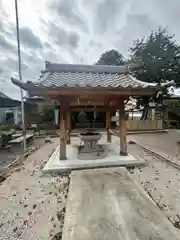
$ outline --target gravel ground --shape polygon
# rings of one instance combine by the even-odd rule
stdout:
[[[130,135],[141,144],[144,144],[149,147],[157,151],[163,152],[169,158],[174,157],[172,158],[176,159],[176,162],[180,164],[180,145],[178,142],[179,139],[180,141],[180,131],[178,130],[169,130],[168,133],[162,133],[146,134],[142,134]]]
[[[0,186],[0,240],[16,240],[20,239],[27,240],[56,240],[61,239],[61,235],[63,223],[68,189],[69,179],[68,175],[58,175],[54,176],[42,175],[42,169],[53,151],[59,143],[59,138],[52,140],[52,143],[43,145],[35,152],[27,158],[23,165],[17,168]],[[132,169],[130,171],[138,182],[140,182],[145,189],[161,209],[175,226],[180,229],[180,171],[164,162],[157,157],[146,151],[136,144],[129,144],[128,148],[130,153],[137,158],[142,158],[146,161],[147,165],[144,167]],[[148,139],[146,135],[136,136],[143,142],[148,143],[155,147],[160,148],[163,152],[163,141],[165,142],[164,147],[169,155],[173,152],[174,156],[178,155],[169,147],[165,145],[169,143],[168,136],[170,136],[170,142],[174,141],[173,135],[164,134],[162,139],[162,133],[160,138],[156,135],[150,136]],[[44,141],[44,138],[37,141]],[[54,237],[57,233],[59,237]]]
[[[20,239],[27,240],[43,240],[52,239],[54,240],[61,239],[61,233],[63,224],[69,180],[68,176],[58,175],[54,176],[42,175],[42,169],[52,152],[59,143],[59,139],[52,139],[53,143],[46,144],[29,156],[21,167],[17,168],[15,172],[0,185],[0,240],[16,240]],[[52,237],[58,233],[60,238]]]
[[[14,149],[13,148],[9,151],[4,149],[0,149],[0,172],[3,172],[4,167],[5,167],[10,164],[18,158],[19,158],[19,157],[22,153],[21,146],[19,145],[20,146]],[[45,141],[45,139],[43,138],[37,138],[28,146],[28,150],[29,150],[37,146],[38,145],[39,147],[44,145]]]
[[[146,162],[147,165],[143,167],[131,169],[130,171],[134,176],[136,180],[140,183],[153,199],[160,208],[167,216],[173,224],[176,227],[180,229],[180,170],[177,169],[160,160],[159,158],[146,151],[141,147],[135,144],[129,144],[128,148],[130,153],[134,156],[138,158],[143,158]]]

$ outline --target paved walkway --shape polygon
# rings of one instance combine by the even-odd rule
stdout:
[[[125,168],[106,168],[104,169],[78,171],[73,171],[71,178],[65,221],[62,240],[105,240],[109,239],[118,240],[156,240],[176,240],[180,239],[179,233],[141,187],[135,182],[133,180],[131,176]]]

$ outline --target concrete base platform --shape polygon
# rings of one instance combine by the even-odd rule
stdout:
[[[119,140],[116,136],[112,136],[112,143],[107,143],[106,140],[105,136],[98,142],[102,145],[105,150],[107,154],[106,154],[105,158],[97,159],[93,159],[93,154],[91,159],[85,155],[86,154],[81,155],[81,159],[78,158],[78,151],[77,149],[80,144],[80,140],[77,137],[71,138],[71,144],[67,146],[67,160],[59,160],[59,145],[56,149],[51,156],[49,160],[45,166],[43,170],[44,173],[55,172],[63,172],[71,170],[85,169],[92,168],[113,167],[123,166],[130,167],[142,165],[146,164],[144,160],[139,160],[135,158],[131,155],[125,156],[120,156],[119,153],[120,149],[119,148]],[[84,155],[84,160],[83,158]]]
[[[132,175],[124,168],[109,168],[107,169],[100,169],[77,171],[72,172],[71,177],[66,210],[65,220],[62,237],[62,240],[121,240],[179,240],[180,238],[179,231],[174,227],[157,206],[140,185],[134,180]]]

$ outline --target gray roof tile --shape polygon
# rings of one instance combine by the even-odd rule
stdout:
[[[124,87],[122,88],[131,87],[145,87],[144,84],[134,80],[130,75],[120,74],[114,73],[116,74],[104,73],[83,73],[85,72],[80,73],[62,72],[61,73],[57,72],[52,72],[54,73],[45,73],[45,74],[35,85],[39,86],[38,85],[46,87],[53,87],[51,86],[58,87],[114,87]]]
[[[128,66],[119,66],[85,65],[61,64],[56,64],[46,63],[46,70],[43,72],[38,81],[34,82],[34,86],[49,87],[60,87],[58,88],[73,87],[79,88],[88,87],[110,87],[115,88],[119,87],[126,88],[128,87],[133,88],[137,88],[141,87],[143,88],[151,86],[151,87],[155,87],[157,85],[143,82],[138,80],[126,72]]]

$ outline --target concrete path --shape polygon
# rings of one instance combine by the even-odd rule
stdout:
[[[111,239],[116,240],[156,240],[175,240],[180,239],[179,233],[141,187],[140,185],[133,180],[131,176],[125,168],[107,168],[103,169],[76,171],[72,172],[69,193],[62,239],[65,240],[107,240]]]

